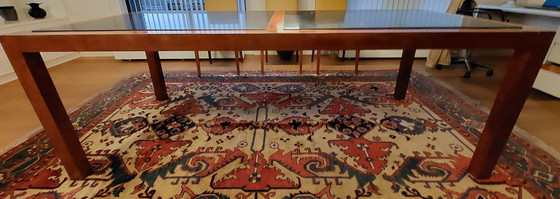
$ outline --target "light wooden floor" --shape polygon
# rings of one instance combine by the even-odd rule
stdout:
[[[49,69],[65,106],[68,110],[76,107],[89,98],[110,87],[118,81],[136,72],[148,72],[145,61],[119,61],[112,58],[81,58]],[[480,102],[481,106],[490,107],[494,98],[506,65],[503,57],[482,57],[477,60],[483,64],[494,67],[496,71],[493,77],[485,77],[485,71],[476,69],[470,79],[462,78],[464,71],[463,65],[456,65],[440,70],[429,69],[424,66],[424,60],[416,59],[414,70],[431,75],[471,98]],[[2,138],[0,142],[0,152],[23,140],[41,126],[18,81],[14,81],[0,86],[0,130]],[[523,110],[517,125],[556,150],[560,152],[560,125],[560,100],[535,90],[531,95]],[[393,69],[398,68],[399,59],[370,59],[361,60],[360,70],[372,70]],[[353,60],[342,62],[331,55],[322,57],[322,70],[353,70]],[[267,71],[297,71],[298,67],[295,61],[289,62],[281,61],[275,56],[270,56],[270,60],[266,67]],[[202,62],[202,72],[217,71],[235,71],[234,61],[229,60],[220,60],[211,65],[206,61]],[[194,61],[163,61],[164,71],[180,70],[195,71]],[[260,71],[260,60],[258,56],[247,55],[245,62],[241,66],[241,71]],[[305,56],[304,61],[304,70],[314,71],[315,65],[310,62],[310,57]]]

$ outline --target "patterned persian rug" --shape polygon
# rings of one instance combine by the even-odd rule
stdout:
[[[397,71],[375,71],[356,76],[340,73],[318,77],[279,73],[264,78],[252,74],[241,77],[226,74],[197,78],[192,74],[182,72],[166,73],[166,79],[170,100],[156,102],[148,75],[141,74],[130,77],[93,99],[71,114],[73,123],[80,134],[82,144],[95,171],[85,180],[75,181],[69,180],[54,153],[44,133],[40,133],[0,157],[0,198],[197,198],[212,199],[241,198],[272,199],[359,198],[454,198],[494,199],[509,198],[560,198],[559,165],[555,159],[534,145],[516,135],[512,136],[492,177],[481,181],[474,180],[466,170],[486,117],[482,111],[428,78],[415,73],[406,100],[400,101],[392,99]]]

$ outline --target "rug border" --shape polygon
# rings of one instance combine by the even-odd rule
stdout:
[[[85,98],[82,102],[77,105],[67,109],[66,110],[70,116],[75,116],[80,114],[78,111],[85,108],[90,103],[95,102],[95,100],[107,93],[122,88],[119,85],[138,77],[139,78],[149,79],[149,74],[146,72],[136,72],[130,74],[108,87]],[[432,75],[428,75],[418,71],[414,71],[415,75],[423,78],[434,83],[436,86],[447,90],[446,92],[456,95],[456,99],[462,100],[462,104],[476,108],[477,112],[476,114],[485,114],[487,115],[490,109],[480,105],[479,101],[473,99],[465,95],[439,79],[434,79]],[[558,160],[555,153],[550,153],[544,146],[549,147],[537,138],[533,139],[525,137],[527,132],[517,127],[515,127],[513,131],[514,135],[518,135],[517,140],[512,140],[520,143],[518,144],[526,144],[523,142],[528,142],[532,144],[540,151],[547,153],[554,157],[552,158],[556,163]],[[348,74],[352,71],[334,71],[331,73],[327,73],[320,75],[303,75],[298,77],[305,77],[309,76],[318,77],[345,77],[338,74]],[[29,136],[25,140],[9,150],[4,151],[0,151],[0,155],[7,153],[21,145],[26,143],[24,142],[38,135],[45,136],[38,133],[44,132],[40,126],[39,128]],[[367,71],[373,74],[370,75],[348,75],[348,77],[360,76],[362,77],[375,77],[375,72],[395,72],[399,70],[375,70],[373,71]],[[193,78],[197,78],[195,73],[184,71],[170,71],[165,74],[182,73],[187,76]],[[247,76],[239,76],[242,78],[261,77],[267,77],[267,75],[261,76],[257,70],[257,72],[249,71]],[[277,73],[289,74],[287,75],[268,75],[271,77],[293,77],[292,74],[297,72],[288,72],[282,71]],[[223,77],[223,75],[215,75],[207,77]],[[141,85],[149,84],[152,82],[148,80],[148,83],[142,83]],[[228,75],[232,73],[225,73],[218,73],[221,74]],[[231,78],[240,78],[235,75]],[[277,81],[269,81],[273,83]]]
[[[537,137],[533,135],[528,131],[521,128],[516,124],[513,129],[512,132],[517,135],[523,139],[525,139],[552,156],[557,162],[560,162],[560,152],[551,147]],[[474,100],[474,99],[466,95],[450,85],[446,83],[442,80],[432,77],[434,76],[424,71],[413,71],[425,76],[425,77],[429,78],[436,83],[441,86],[450,91],[461,98],[467,103],[478,108],[483,112],[488,115],[490,112],[491,108],[488,107],[481,104],[478,100]]]

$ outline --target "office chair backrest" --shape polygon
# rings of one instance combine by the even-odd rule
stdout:
[[[282,10],[289,11],[297,11],[298,9],[298,0],[266,0],[266,10],[269,11],[278,11]]]
[[[472,0],[464,0],[461,5],[458,11],[457,10],[457,14],[459,14],[473,16],[473,5],[474,1]]]
[[[315,0],[315,10],[347,10],[348,6],[348,0]]]
[[[237,11],[238,9],[238,4],[237,0],[205,0],[205,9],[208,11]]]

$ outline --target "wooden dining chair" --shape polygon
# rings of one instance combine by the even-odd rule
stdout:
[[[205,0],[205,10],[208,11],[238,11],[238,4],[237,0]],[[237,75],[240,75],[240,70],[239,61],[243,62],[243,52],[241,51],[234,51],[236,65]],[[194,51],[197,68],[197,72],[199,77],[201,76],[200,64],[199,51]],[[208,59],[210,64],[212,64],[212,60],[211,51],[207,51],[208,53]]]
[[[266,0],[266,11],[297,11],[298,9],[298,0]],[[261,50],[261,74],[265,75],[264,74],[264,61],[268,62],[268,50]],[[300,75],[302,72],[302,68],[301,59],[302,51],[300,50],[301,51],[296,51],[296,59],[300,64]],[[264,56],[263,54],[264,51]]]
[[[348,0],[315,0],[315,10],[321,11],[322,10],[347,10],[348,6]],[[355,64],[355,74],[359,73],[358,72],[359,56],[360,53],[358,49],[356,49]],[[319,74],[320,68],[320,60],[321,50],[317,50],[317,74]],[[311,62],[314,62],[315,50],[312,50],[311,57]],[[342,59],[344,62],[346,51],[346,50],[342,50]],[[321,13],[316,13],[316,18],[319,19],[321,18]]]

